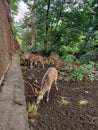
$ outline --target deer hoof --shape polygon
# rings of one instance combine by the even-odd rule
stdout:
[[[49,100],[49,98],[47,98],[47,103]]]
[[[58,88],[55,89],[58,91]]]

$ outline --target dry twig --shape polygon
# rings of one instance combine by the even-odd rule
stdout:
[[[24,80],[25,83],[26,81],[27,85],[28,83],[31,88],[33,93],[34,96],[34,89],[32,85],[32,83],[31,85],[28,81]]]

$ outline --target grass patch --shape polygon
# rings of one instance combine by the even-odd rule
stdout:
[[[28,118],[31,119],[35,117],[36,115],[37,117],[37,113],[38,107],[36,103],[35,103],[30,104],[29,102],[28,107]]]
[[[60,97],[60,100],[58,101],[60,105],[66,105],[70,103],[66,98],[67,97]]]

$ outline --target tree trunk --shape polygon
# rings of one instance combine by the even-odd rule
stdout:
[[[5,71],[7,66],[11,60],[12,56],[15,52],[18,48],[19,50],[19,46],[16,39],[15,38],[12,31],[10,22],[9,11],[9,5],[7,1],[8,0],[0,0],[0,79],[1,77]]]
[[[50,5],[51,3],[50,4],[51,0],[48,0],[46,14],[46,23],[45,32],[44,45],[44,51],[47,55],[48,51],[48,35],[49,23],[48,24],[49,16]]]

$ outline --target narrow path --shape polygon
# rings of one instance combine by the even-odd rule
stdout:
[[[3,86],[1,87],[0,96],[0,130],[29,130],[28,123],[26,108],[24,92],[24,87],[21,71],[20,65],[20,61],[18,55],[15,55],[13,58],[12,62],[10,66],[6,76],[5,79]]]

